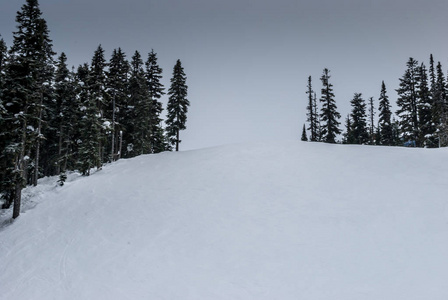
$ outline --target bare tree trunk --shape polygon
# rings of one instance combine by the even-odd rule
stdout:
[[[56,173],[58,176],[61,172],[61,166],[62,156],[61,158],[62,150],[62,124],[60,124],[59,134],[58,147],[58,157]]]
[[[40,96],[39,111],[38,128],[36,144],[36,154],[35,165],[33,181],[33,185],[37,187],[37,183],[39,175],[39,167],[40,147],[41,132],[42,122],[42,113],[43,97],[43,93],[42,90]]]
[[[15,185],[15,193],[13,209],[13,219],[15,219],[20,215],[21,199],[21,193],[22,189],[21,182]]]
[[[115,124],[115,108],[116,94],[114,91],[113,102],[112,120],[112,131],[111,152],[111,157],[112,161],[115,161]]]
[[[119,150],[118,159],[121,159],[122,147],[123,133],[121,130],[120,132],[119,146]]]
[[[14,177],[15,179],[14,200],[13,211],[13,219],[17,218],[20,214],[21,200],[21,194],[22,186],[24,178],[25,166],[24,162],[25,158],[25,152],[26,138],[27,138],[26,134],[26,130],[27,124],[26,119],[24,119],[22,129],[22,142],[20,152],[16,161],[16,170],[13,172],[17,172]]]
[[[176,144],[176,151],[179,151],[179,129],[177,129],[177,133]]]

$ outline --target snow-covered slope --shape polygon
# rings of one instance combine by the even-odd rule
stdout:
[[[26,193],[35,195],[30,201],[38,204],[24,213],[13,223],[0,229],[0,299],[243,299],[372,300],[421,299],[448,300],[448,149],[432,150],[287,142],[282,144],[235,145],[194,151],[143,156],[115,163],[87,178],[75,177],[63,187],[55,187],[55,179],[46,179],[37,190],[29,189]]]

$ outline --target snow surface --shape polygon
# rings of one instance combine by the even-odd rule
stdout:
[[[80,177],[71,173],[65,186],[56,187],[57,178],[45,178],[37,188],[26,188],[23,214],[11,224],[1,214],[0,245],[0,299],[244,299],[375,300],[417,299],[448,300],[448,149],[415,149],[384,147],[330,145],[318,143],[285,142],[281,144],[236,145],[184,152],[148,155],[111,164],[89,177]]]

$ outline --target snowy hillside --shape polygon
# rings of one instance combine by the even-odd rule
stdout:
[[[56,187],[55,179],[46,179],[35,189],[27,189],[26,194],[35,196],[27,200],[28,208],[15,222],[0,229],[0,299],[252,299],[357,300],[395,300],[448,299],[448,149],[415,149],[380,147],[330,145],[318,143],[289,142],[281,144],[236,145],[193,151],[144,156],[115,163],[89,177],[72,177],[64,187]]]

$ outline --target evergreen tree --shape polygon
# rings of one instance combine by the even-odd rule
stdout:
[[[67,59],[65,53],[61,53],[57,65],[57,69],[55,75],[55,98],[56,110],[54,123],[52,126],[55,130],[55,135],[57,138],[56,175],[65,174],[66,170],[69,169],[74,170],[76,163],[75,153],[77,152],[77,145],[75,142],[79,134],[79,126],[78,121],[81,117],[79,110],[79,103],[77,98],[73,72],[69,71],[66,63]]]
[[[368,125],[369,131],[369,144],[372,145],[376,143],[376,134],[374,122],[375,111],[374,108],[374,98],[370,96],[369,101],[368,113],[369,121],[369,127]]]
[[[351,101],[352,110],[351,113],[351,121],[352,119],[351,125],[350,136],[351,136],[350,140],[353,140],[353,144],[363,144],[368,141],[369,137],[367,130],[366,111],[366,105],[361,93],[354,93],[354,97]]]
[[[313,103],[314,109],[313,107],[315,118],[316,116],[316,141],[321,142],[322,140],[322,128],[320,120],[318,103],[317,102],[317,95],[315,91],[313,94]]]
[[[317,106],[316,99],[313,95],[315,96],[315,94],[312,88],[312,79],[310,75],[308,78],[308,82],[306,94],[308,95],[307,116],[307,122],[309,122],[309,125],[308,130],[310,130],[310,141],[317,141],[318,139],[318,118],[316,106]]]
[[[345,124],[346,130],[344,134],[343,133],[343,138],[342,143],[345,144],[352,144],[355,142],[353,141],[352,126],[350,116],[351,115],[347,115]]]
[[[434,61],[433,56],[434,55],[430,54],[430,62],[429,75],[430,85],[431,93],[435,87],[436,81],[435,71],[434,66]]]
[[[161,75],[163,70],[159,66],[157,62],[157,54],[152,50],[148,55],[148,59],[146,62],[146,83],[149,89],[150,105],[150,138],[150,153],[158,153],[166,150],[165,144],[164,131],[162,127],[162,119],[159,117],[163,110],[160,98],[165,94],[163,85],[160,81],[162,77]]]
[[[3,39],[2,37],[0,40],[0,100],[2,99],[2,94],[4,86],[5,74],[5,69],[7,57],[7,49],[6,44]],[[0,101],[0,106],[1,105],[3,104],[3,101]]]
[[[308,141],[307,135],[306,132],[305,124],[304,123],[303,127],[301,139],[301,141]]]
[[[321,90],[321,97],[320,101],[322,104],[321,112],[320,116],[321,120],[322,136],[322,141],[329,143],[336,143],[336,136],[342,132],[339,128],[340,122],[337,121],[341,117],[337,109],[336,104],[334,98],[333,85],[329,83],[330,76],[329,74],[329,70],[325,68],[322,75],[320,79],[321,79],[323,86]]]
[[[398,146],[403,144],[402,141],[401,137],[400,126],[399,121],[396,120],[394,116],[392,119],[392,140],[391,145],[394,146]]]
[[[441,63],[439,61],[436,68],[437,76],[433,97],[433,122],[437,127],[437,134],[439,138],[438,140],[439,146],[443,147],[448,146],[448,121],[447,94],[448,96],[447,86],[442,69]]]
[[[417,142],[420,132],[419,128],[417,104],[418,100],[417,85],[419,81],[419,74],[417,65],[417,61],[412,58],[410,58],[407,63],[407,69],[401,79],[400,77],[400,86],[397,90],[398,95],[397,104],[398,108],[397,113],[400,119],[399,123],[403,141],[411,140]],[[421,146],[418,143],[417,146]]]
[[[131,111],[130,112],[133,117],[131,120],[132,124],[128,128],[128,135],[131,142],[128,146],[128,156],[133,156],[150,153],[150,144],[151,118],[150,114],[151,110],[151,104],[148,87],[147,87],[143,64],[140,53],[136,51],[132,58],[131,65],[131,73],[129,83],[130,105]]]
[[[44,128],[46,139],[43,141],[42,154],[43,174],[48,176],[59,175],[62,152],[62,140],[63,130],[62,128],[64,120],[62,113],[63,104],[73,91],[67,90],[67,84],[69,73],[66,63],[68,57],[62,52],[57,61],[56,66],[54,88],[54,99],[47,106],[45,117],[47,126]]]
[[[107,112],[106,118],[112,121],[111,126],[111,137],[110,146],[111,160],[114,161],[120,158],[121,153],[120,144],[121,133],[124,129],[125,111],[126,113],[128,99],[129,63],[127,62],[125,53],[119,48],[114,50],[109,63],[109,69],[107,73],[107,86],[109,101],[108,100],[109,106]]]
[[[431,148],[437,147],[438,145],[436,133],[436,129],[433,123],[432,118],[433,105],[430,88],[428,86],[428,78],[426,68],[423,62],[418,69],[419,74],[418,75],[419,80],[417,84],[418,97],[418,101],[417,105],[419,120],[420,135],[418,138],[418,143],[419,145]]]
[[[101,168],[104,161],[108,161],[104,154],[104,147],[107,140],[106,137],[109,132],[110,134],[110,121],[105,118],[105,111],[108,105],[106,102],[107,97],[106,94],[106,73],[105,69],[107,65],[104,55],[104,51],[101,45],[99,45],[93,56],[89,74],[89,82],[90,96],[96,105],[99,116],[99,121],[101,125],[98,135],[98,151],[100,159],[95,167]]]
[[[388,98],[387,93],[386,87],[384,81],[382,81],[381,90],[379,100],[379,120],[378,129],[380,136],[378,139],[380,145],[385,145],[390,146],[394,144],[393,140],[392,125],[391,116],[392,118],[391,106]]]
[[[179,149],[179,144],[181,141],[179,135],[180,130],[186,129],[186,124],[188,108],[190,104],[186,97],[187,97],[187,92],[186,77],[180,60],[178,60],[173,70],[173,76],[171,79],[171,85],[168,92],[169,98],[167,109],[168,111],[166,123],[167,125],[167,134],[170,144],[175,146],[177,152]]]
[[[5,86],[5,72],[7,57],[7,48],[5,43],[3,39],[0,39],[0,195],[3,196],[3,204],[0,208],[9,208],[12,203],[14,194],[11,188],[12,183],[9,177],[10,173],[8,169],[11,165],[8,159],[8,156],[5,150],[7,143],[8,133],[5,126],[5,119],[7,118],[4,99],[3,95]]]
[[[51,96],[51,83],[53,72],[53,59],[52,42],[49,37],[49,33],[46,22],[42,17],[37,0],[27,0],[16,16],[17,31],[13,33],[13,44],[10,50],[10,59],[6,68],[5,85],[9,87],[4,90],[4,98],[8,103],[5,114],[8,121],[3,125],[8,134],[4,136],[6,145],[4,151],[10,163],[7,169],[11,170],[10,176],[14,190],[14,204],[13,219],[20,215],[21,189],[28,180],[27,171],[30,158],[34,157],[33,163],[35,172],[31,182],[36,184],[39,171],[40,143],[43,138],[41,131],[42,125],[42,115]]]
[[[91,93],[92,89],[89,85],[92,81],[90,74],[89,66],[86,64],[78,67],[77,73],[78,93],[80,104],[80,112],[83,115],[79,123],[80,130],[79,145],[79,156],[78,167],[82,175],[90,175],[90,169],[102,164],[99,150],[100,142],[100,134],[102,126],[101,117],[97,104],[97,98],[92,97]]]

